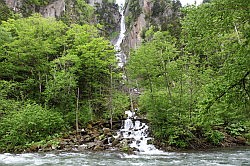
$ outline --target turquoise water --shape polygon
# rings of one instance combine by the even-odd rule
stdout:
[[[185,152],[171,152],[152,154],[145,154],[141,153],[133,155],[128,155],[123,153],[113,152],[74,152],[68,153],[64,152],[42,153],[10,154],[8,153],[4,154],[0,154],[0,166],[110,166],[116,165],[123,166],[177,166],[198,166],[196,165],[205,166],[250,166],[250,148],[242,148],[238,149],[231,149],[203,151]]]

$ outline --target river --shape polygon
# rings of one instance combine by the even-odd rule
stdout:
[[[125,153],[109,152],[105,151],[105,152],[64,152],[36,153],[14,154],[5,153],[7,154],[0,154],[0,166],[66,166],[111,166],[115,165],[124,166],[250,166],[250,148],[235,148],[233,149],[224,149],[204,151],[184,152],[169,152],[154,154],[145,154],[141,153],[133,155],[123,154]]]
[[[108,151],[102,152],[61,152],[39,153],[10,154],[8,153],[0,154],[0,166],[111,166],[115,165],[124,166],[250,166],[250,147],[247,148],[221,149],[205,151],[173,152],[150,151],[146,153],[141,152],[137,154],[133,155],[129,155],[124,153]],[[126,57],[121,50],[120,46],[125,35],[124,34],[126,30],[125,28],[124,9],[125,0],[117,0],[116,3],[120,6],[121,22],[120,34],[116,43],[115,47],[118,52],[117,54],[118,64],[119,67],[123,67],[126,61]],[[141,127],[135,125],[135,131],[138,131],[136,127]],[[129,126],[129,128],[133,128],[134,127]],[[134,137],[137,135],[131,135]],[[126,130],[126,126],[124,129]]]

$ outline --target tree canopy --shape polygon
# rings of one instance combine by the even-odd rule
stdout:
[[[155,32],[149,40],[131,54],[128,65],[128,69],[131,76],[138,81],[144,92],[140,98],[140,106],[141,112],[146,113],[150,121],[153,128],[154,135],[168,145],[174,145],[178,147],[194,147],[199,145],[196,140],[202,138],[214,144],[218,144],[224,139],[225,135],[222,130],[216,130],[214,126],[224,126],[225,129],[232,129],[228,132],[231,134],[237,130],[237,135],[249,133],[250,84],[249,24],[249,2],[241,0],[214,0],[209,3],[205,3],[199,6],[188,6],[182,9],[185,16],[181,21],[182,29],[181,36],[176,46],[174,38],[165,32]],[[239,126],[234,128],[229,126]]]
[[[107,104],[110,98],[111,93],[116,93],[110,84],[112,78],[120,79],[119,71],[111,70],[117,68],[114,48],[109,41],[100,36],[97,28],[93,25],[85,24],[81,25],[75,24],[67,25],[61,21],[57,21],[52,18],[42,18],[40,15],[36,14],[28,18],[12,19],[3,22],[0,26],[0,72],[0,89],[1,93],[0,98],[1,102],[0,113],[0,120],[4,127],[1,130],[1,140],[0,148],[6,148],[6,141],[14,138],[17,133],[9,134],[4,131],[9,130],[9,125],[14,125],[14,123],[19,123],[22,117],[32,118],[41,112],[42,119],[50,112],[56,112],[55,115],[64,127],[75,128],[75,113],[77,108],[80,115],[79,125],[82,126],[91,120],[102,118],[110,118],[110,106]],[[51,130],[44,129],[38,138],[41,139],[48,135],[52,135]],[[10,145],[10,149],[25,142],[26,137],[21,139],[24,139]],[[126,101],[119,101],[121,97],[117,97],[117,105],[123,105]],[[35,133],[29,133],[31,134],[27,141],[31,141]],[[40,121],[33,119],[34,125],[39,125]],[[55,132],[60,132],[61,128],[54,128]],[[53,127],[44,122],[45,127]],[[19,104],[28,106],[18,108]],[[78,97],[78,107],[75,105]],[[42,110],[48,111],[42,115]],[[28,104],[35,104],[30,108]],[[50,125],[57,126],[57,122]],[[11,124],[9,119],[14,119]],[[53,113],[48,117],[54,117]],[[65,121],[62,124],[61,120]],[[32,141],[38,141],[37,139]]]

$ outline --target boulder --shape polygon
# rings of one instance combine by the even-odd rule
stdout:
[[[100,145],[96,145],[93,150],[96,151],[100,151],[104,150],[104,147]]]
[[[116,146],[120,143],[120,140],[117,138],[113,140],[111,146],[115,147]]]
[[[79,151],[83,151],[87,149],[88,147],[88,145],[84,144],[80,145],[79,144],[78,149]]]
[[[107,135],[111,136],[112,134],[111,133],[111,129],[107,128],[103,128],[103,131],[104,135]]]
[[[236,139],[237,139],[237,143],[240,144],[241,144],[245,145],[247,141],[246,140],[246,139],[240,136],[237,136]]]

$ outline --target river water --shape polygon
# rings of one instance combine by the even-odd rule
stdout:
[[[123,166],[250,166],[250,148],[224,149],[206,151],[180,152],[164,152],[156,150],[151,148],[151,151],[143,152],[139,152],[133,155],[112,151],[98,152],[61,152],[39,153],[10,154],[8,153],[0,154],[0,166],[112,166],[116,165]],[[125,35],[124,34],[126,30],[125,27],[125,22],[123,13],[124,11],[123,7],[124,7],[125,0],[117,0],[116,3],[120,6],[121,22],[121,28],[119,37],[115,45],[117,52],[118,66],[122,68],[126,61],[126,56],[122,53],[120,46]],[[129,126],[129,128],[134,128],[136,129],[147,125],[136,125],[136,123],[133,127]],[[136,132],[131,136],[135,137],[139,134]],[[124,131],[128,130],[125,126]]]
[[[239,148],[235,149],[225,149],[205,151],[185,152],[169,152],[154,154],[146,154],[142,153],[131,155],[115,152],[72,152],[71,153],[65,152],[36,153],[16,154],[0,154],[0,166],[112,166],[116,165],[123,166],[250,166],[250,148]]]

